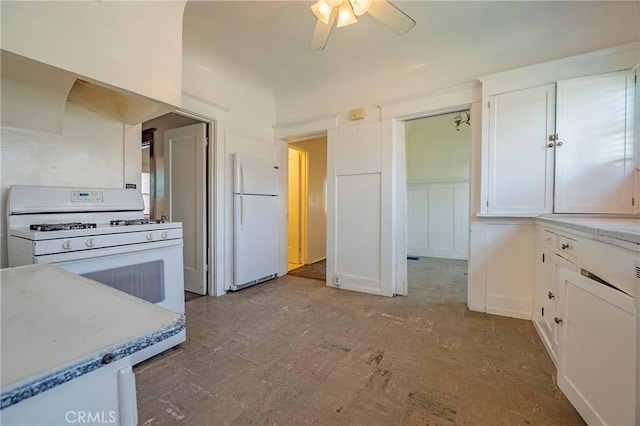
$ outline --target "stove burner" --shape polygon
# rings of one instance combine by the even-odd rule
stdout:
[[[69,230],[74,229],[86,229],[95,228],[98,226],[94,223],[87,223],[71,222],[73,223],[49,224],[34,224],[30,225],[30,230],[37,231],[41,231],[45,232],[50,231]]]
[[[167,222],[163,219],[157,220],[141,219],[125,220],[119,219],[111,220],[110,223],[111,226],[128,226],[137,225],[156,224],[163,223]]]

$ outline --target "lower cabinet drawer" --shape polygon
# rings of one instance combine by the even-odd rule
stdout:
[[[558,235],[556,248],[560,251],[559,252],[569,257],[576,258],[578,255],[578,244],[577,240],[562,235]]]

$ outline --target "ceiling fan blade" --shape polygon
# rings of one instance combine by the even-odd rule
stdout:
[[[323,50],[325,47],[330,34],[334,26],[335,20],[337,15],[335,7],[330,16],[329,21],[327,24],[318,19],[310,42],[309,47],[310,50]]]
[[[367,12],[387,26],[392,30],[399,35],[402,35],[406,33],[415,26],[416,22],[401,10],[386,0],[382,0],[378,1],[374,0]]]

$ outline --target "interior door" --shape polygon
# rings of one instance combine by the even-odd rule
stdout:
[[[301,193],[300,152],[290,148],[288,159],[288,262],[294,264],[298,264],[302,263],[300,254],[301,248],[301,232],[300,228],[301,222],[301,210],[300,212]]]
[[[183,231],[184,285],[186,291],[204,295],[207,287],[206,212],[207,188],[205,179],[207,142],[205,122],[170,130],[164,132],[165,165],[167,212],[171,221],[183,222]]]

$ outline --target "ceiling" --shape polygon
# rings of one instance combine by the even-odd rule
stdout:
[[[294,97],[302,91],[339,91],[348,87],[367,91],[376,86],[378,100],[472,82],[479,76],[640,40],[640,1],[498,1],[392,1],[396,5],[416,20],[416,26],[404,36],[398,36],[368,14],[361,17],[359,23],[332,31],[325,51],[311,51],[307,49],[316,20],[310,9],[311,1],[202,1],[192,0],[187,3],[184,16],[184,48],[200,49],[202,54],[211,55],[212,61],[258,82],[273,93],[276,100]],[[416,81],[408,86],[406,81]]]

